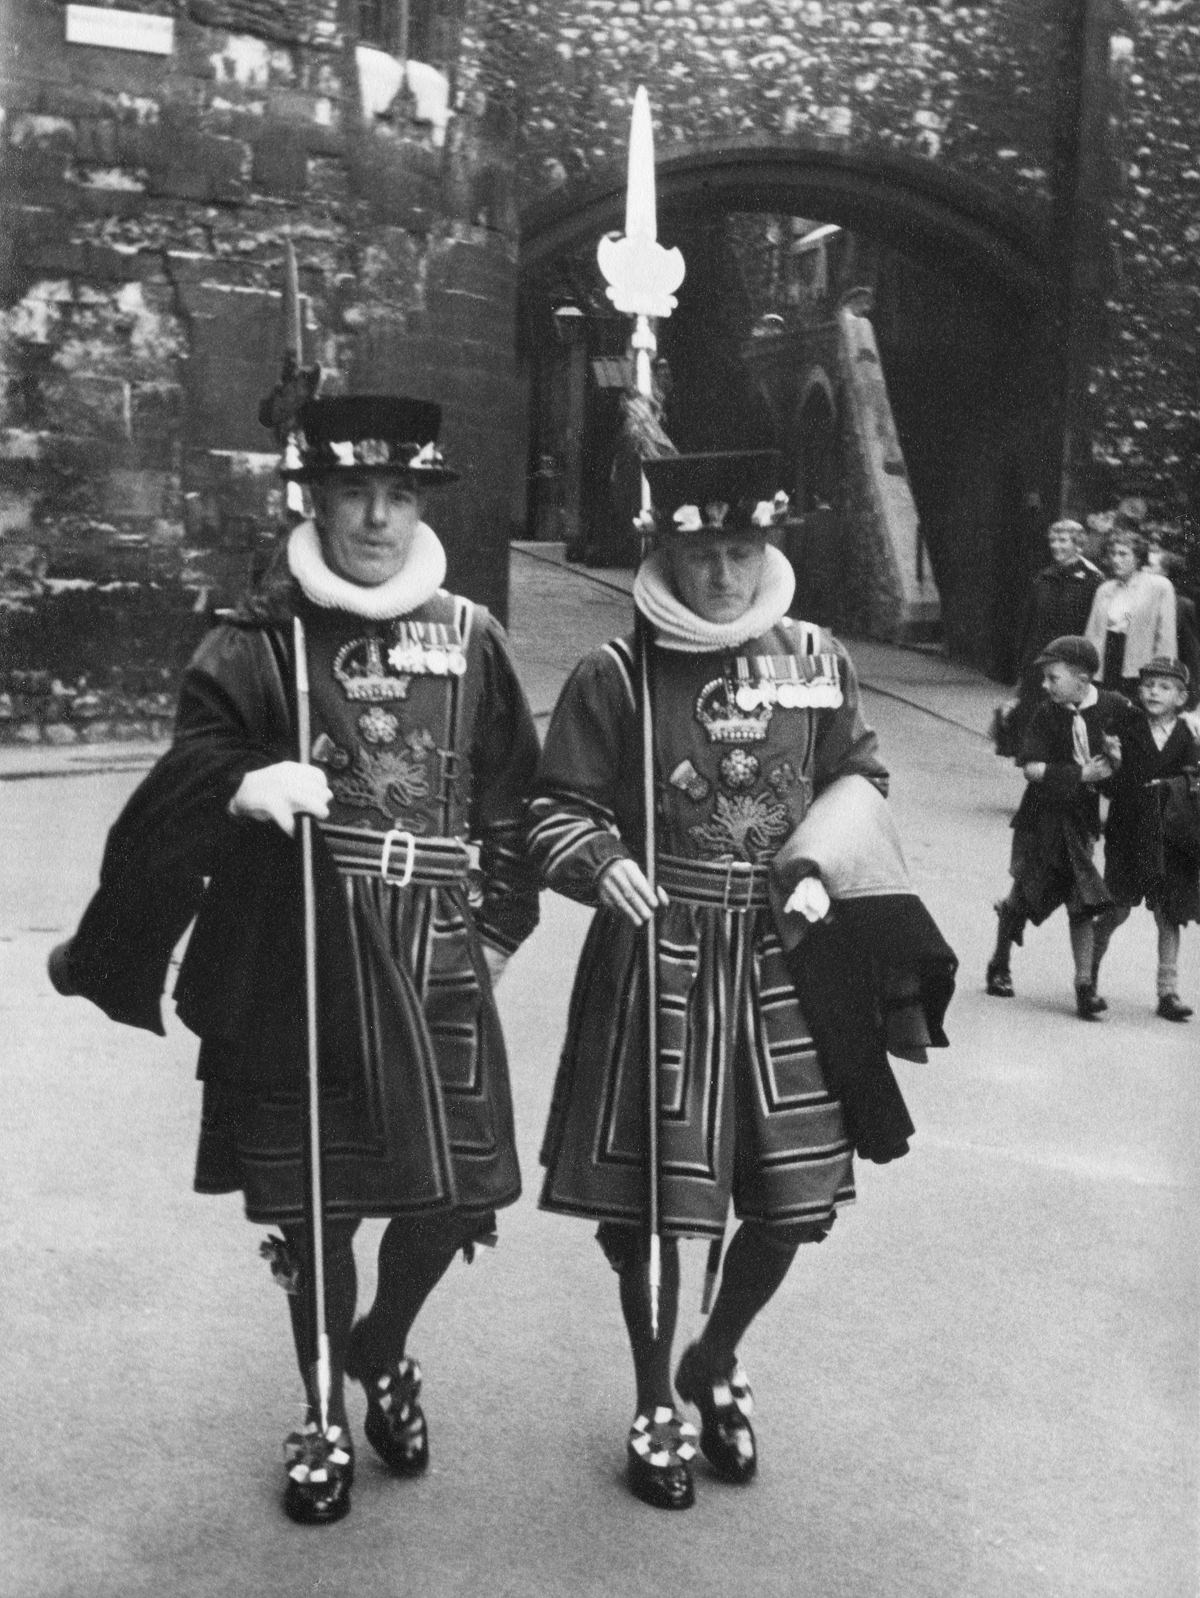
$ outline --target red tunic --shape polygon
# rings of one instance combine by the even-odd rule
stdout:
[[[808,1223],[815,1238],[828,1230],[837,1206],[853,1197],[852,1158],[838,1101],[829,1092],[762,892],[750,910],[737,910],[738,898],[803,816],[812,795],[836,777],[854,771],[883,784],[874,734],[861,719],[855,673],[841,646],[814,627],[786,621],[729,655],[652,652],[659,857],[680,883],[660,919],[661,1200],[663,1227],[669,1234],[720,1234],[731,1196],[738,1214],[771,1222]],[[541,1203],[548,1209],[612,1220],[637,1221],[644,1211],[645,1032],[641,936],[620,913],[601,907],[593,921],[580,962],[543,1153],[547,1169]],[[600,872],[616,857],[641,851],[640,761],[630,645],[622,640],[585,659],[565,687],[549,730],[531,810],[530,850],[549,885],[591,904]],[[690,862],[699,863],[696,894],[687,889]],[[706,904],[704,881],[718,889]]]

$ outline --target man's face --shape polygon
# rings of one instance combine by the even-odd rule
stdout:
[[[317,528],[326,563],[341,576],[363,586],[377,586],[395,575],[405,563],[420,519],[420,501],[403,474],[388,472],[336,475],[317,484],[314,489]]]
[[[1047,663],[1042,669],[1043,686],[1048,697],[1056,704],[1077,704],[1082,700],[1091,678],[1085,673],[1061,661]]]
[[[1077,551],[1073,535],[1069,532],[1052,528],[1047,535],[1049,551],[1052,559],[1057,563],[1065,565],[1075,558]]]
[[[720,624],[738,621],[751,606],[759,589],[765,561],[765,540],[747,536],[725,537],[702,535],[679,537],[667,545],[670,582],[676,595],[688,609],[707,622]]]
[[[1180,712],[1186,701],[1186,689],[1173,677],[1152,675],[1141,679],[1139,686],[1139,699],[1149,715],[1156,718]]]

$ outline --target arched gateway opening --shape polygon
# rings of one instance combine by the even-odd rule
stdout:
[[[673,154],[658,164],[659,238],[682,249],[689,268],[675,315],[659,324],[663,426],[680,449],[774,444],[784,455],[797,518],[792,547],[805,604],[847,630],[870,630],[870,546],[859,538],[864,507],[847,445],[863,363],[876,362],[882,382],[867,405],[866,429],[885,427],[870,406],[889,405],[894,429],[876,464],[912,491],[916,568],[933,573],[940,599],[940,634],[950,652],[1005,677],[1022,589],[1057,499],[1062,451],[1060,273],[1048,243],[1021,214],[969,181],[907,156],[860,156],[755,144]],[[522,218],[520,350],[529,393],[530,453],[526,501],[516,519],[528,538],[562,538],[584,559],[621,564],[613,520],[625,513],[612,496],[621,444],[628,322],[611,311],[594,265],[595,242],[624,223],[624,172],[614,172],[540,201]],[[870,320],[870,337],[850,349],[837,326],[848,305]],[[847,606],[847,575],[857,563],[858,598]]]

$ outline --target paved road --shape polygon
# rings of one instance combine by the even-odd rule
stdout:
[[[42,976],[47,947],[73,923],[93,881],[106,825],[136,779],[137,750],[7,761],[0,773],[53,772],[0,783],[0,974],[6,1093],[0,1136],[7,1463],[0,1574],[2,1598],[396,1595],[802,1595],[821,1598],[1186,1598],[1196,1592],[1198,1024],[1176,1028],[1152,1019],[1153,953],[1150,918],[1140,913],[1120,935],[1106,982],[1112,1019],[1085,1027],[1070,1014],[1065,927],[1047,925],[1017,958],[1017,1001],[986,1000],[979,979],[1005,863],[1015,779],[977,735],[988,687],[941,664],[864,648],[867,702],[895,771],[894,800],[916,878],[963,963],[948,1052],[900,1072],[919,1132],[908,1160],[860,1172],[860,1199],[823,1247],[807,1251],[744,1350],[759,1399],[762,1476],[747,1492],[701,1477],[699,1506],[686,1516],[658,1516],[627,1497],[620,1472],[632,1400],[613,1283],[585,1224],[538,1213],[536,1156],[584,913],[548,897],[541,931],[512,964],[500,994],[511,1045],[528,1197],[504,1218],[502,1247],[452,1274],[418,1327],[435,1456],[427,1480],[395,1484],[364,1458],[352,1516],[336,1529],[302,1532],[280,1516],[278,1443],[298,1412],[283,1309],[235,1200],[199,1200],[189,1192],[197,1103],[193,1042],[174,1022],[165,1041],[115,1028],[82,1002],[57,1000]],[[515,584],[514,635],[536,710],[549,710],[566,654],[609,635],[626,613],[618,591],[526,561]],[[685,1331],[696,1322],[701,1249],[687,1252]],[[1200,937],[1185,939],[1185,991],[1200,994]]]

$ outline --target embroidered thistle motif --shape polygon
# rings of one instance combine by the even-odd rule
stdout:
[[[703,858],[720,860],[732,857],[760,861],[771,858],[782,840],[791,831],[792,823],[787,807],[766,793],[754,795],[718,795],[715,809],[708,823],[688,829]]]
[[[399,722],[396,716],[385,710],[380,705],[374,705],[360,716],[357,723],[360,734],[367,743],[374,745],[390,745],[396,741],[399,730]]]
[[[812,779],[799,773],[791,761],[786,759],[768,771],[766,782],[778,798],[786,803],[794,825],[803,819],[811,806],[813,798],[813,784]]]
[[[799,780],[799,775],[791,761],[786,759],[771,770],[767,777],[767,782],[776,794],[780,797]]]
[[[710,782],[700,774],[690,760],[685,759],[675,768],[669,779],[672,785],[684,793],[695,803],[699,803],[708,797],[712,790]]]
[[[735,791],[745,790],[753,787],[758,779],[760,771],[760,763],[754,755],[743,749],[735,748],[722,756],[719,765],[720,780],[723,786]]]
[[[311,758],[316,763],[329,766],[339,771],[347,768],[350,763],[350,754],[335,742],[327,733],[321,732],[312,745]]]
[[[433,738],[427,729],[408,733],[399,747],[378,749],[361,748],[355,753],[353,771],[334,779],[331,784],[336,800],[348,807],[375,810],[392,820],[426,797],[430,791],[428,765],[430,752],[435,747]]]

